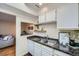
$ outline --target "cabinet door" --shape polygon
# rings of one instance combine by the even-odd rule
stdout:
[[[45,51],[42,51],[42,56],[53,56],[51,55]]]
[[[45,21],[45,14],[41,14],[39,17],[39,23],[44,23]]]
[[[41,56],[41,44],[34,42],[34,56]]]
[[[46,22],[56,21],[56,10],[53,10],[47,13],[46,14]]]
[[[76,4],[68,4],[70,5],[66,5],[62,7],[57,9],[57,27],[60,28],[64,28],[70,29],[74,28],[72,29],[77,28],[78,28],[78,5]]]
[[[52,56],[53,54],[53,49],[45,46],[43,44],[42,47],[42,56]]]
[[[54,50],[54,56],[70,56],[70,55],[60,51],[56,50]]]
[[[28,52],[30,52],[33,56],[34,54],[34,45],[33,41],[29,40],[26,42],[28,42],[27,46],[28,44],[27,48],[28,46]]]

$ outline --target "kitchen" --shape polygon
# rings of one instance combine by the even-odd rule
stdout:
[[[36,8],[37,5],[39,9],[40,8],[37,24],[33,24],[34,28],[35,29],[31,32],[33,33],[32,35],[27,37],[27,48],[28,54],[35,56],[79,56],[79,25],[78,12],[79,14],[78,9],[79,7],[78,6],[79,4],[72,3],[70,4],[56,4],[58,3],[52,4],[54,3],[46,4],[41,4],[43,5],[28,3],[25,5],[27,5],[32,8]]]
[[[10,3],[11,4],[7,3],[2,3],[4,4],[0,4],[0,12],[8,13],[16,16],[16,56],[79,56],[79,17],[78,19],[79,15],[78,16],[79,12],[78,10],[79,8],[79,4],[77,3],[40,3],[42,4],[38,3],[14,3],[16,4]]]

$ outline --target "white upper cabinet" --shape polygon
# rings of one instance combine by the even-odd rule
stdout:
[[[44,13],[40,15],[39,16],[39,23],[51,22],[56,21],[56,10],[54,8],[54,10]]]
[[[70,5],[66,5],[62,7],[57,9],[57,28],[62,29],[78,29],[79,28],[78,25],[79,24],[78,21],[78,4],[68,4]]]
[[[54,10],[47,13],[46,14],[46,22],[56,21],[56,10],[54,8]]]
[[[45,21],[45,15],[43,14],[39,16],[39,23],[44,23]]]

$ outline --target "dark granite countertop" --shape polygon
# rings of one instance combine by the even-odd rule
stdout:
[[[43,43],[39,41],[33,40],[33,38],[44,38],[44,39],[48,37],[35,36],[30,36],[26,38],[29,39],[33,41],[46,46],[54,49],[62,52],[68,54],[72,56],[77,56],[70,52],[72,51],[69,50],[67,51],[61,48],[59,48],[60,46],[63,47],[59,44],[58,39],[50,38],[47,39],[49,40],[53,40],[57,41],[57,44],[53,46],[48,45],[45,43]]]

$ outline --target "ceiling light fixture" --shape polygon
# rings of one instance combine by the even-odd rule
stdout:
[[[42,5],[42,3],[39,3],[39,5]]]

